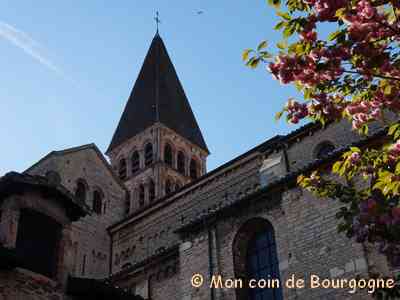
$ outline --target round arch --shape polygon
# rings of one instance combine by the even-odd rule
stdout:
[[[269,255],[273,255],[272,259],[276,259],[277,263],[277,251],[275,241],[275,232],[272,224],[266,219],[258,217],[247,220],[242,226],[241,226],[236,234],[232,244],[232,248],[234,271],[235,279],[242,279],[245,284],[245,288],[240,288],[236,289],[236,300],[246,300],[251,299],[251,290],[247,288],[248,281],[254,277],[250,274],[251,268],[249,265],[249,256],[254,249],[254,240],[265,234],[268,235],[273,242],[270,246],[270,251],[266,252]],[[270,299],[282,300],[279,293]],[[278,276],[279,274],[279,266],[278,268]]]
[[[81,203],[86,203],[88,200],[89,186],[86,180],[82,178],[78,178],[76,181],[75,192],[75,196],[77,200]]]
[[[131,152],[130,158],[131,164],[131,173],[134,174],[140,170],[141,166],[141,157],[140,153],[138,149],[134,148]]]
[[[163,160],[168,166],[173,167],[174,167],[174,156],[175,150],[172,143],[168,140],[164,142],[163,149]]]
[[[153,142],[149,141],[148,141],[144,143],[144,164],[146,167],[150,165],[154,162],[154,147]]]
[[[177,152],[176,157],[177,167],[177,171],[183,175],[186,175],[187,161],[187,157],[186,153],[183,149],[179,149]]]
[[[199,177],[200,177],[200,173],[201,165],[199,161],[196,157],[191,157],[189,164],[189,174],[191,178],[195,180],[196,179]]]

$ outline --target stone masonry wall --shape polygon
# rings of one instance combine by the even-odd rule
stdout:
[[[113,234],[113,273],[119,272],[123,264],[128,263],[135,264],[151,256],[156,254],[163,249],[167,249],[179,243],[179,237],[173,232],[179,227],[203,213],[207,212],[211,206],[217,207],[232,199],[248,192],[258,186],[258,170],[260,162],[257,157],[247,161],[240,167],[232,168],[229,172],[218,174],[209,179],[206,184],[201,183],[183,194],[179,193],[172,197],[170,204],[162,209],[158,209],[154,206],[154,212],[146,212],[135,217],[130,223]]]
[[[260,176],[259,171],[263,163],[264,157],[262,153],[253,153],[234,166],[230,166],[216,175],[199,182],[197,187],[189,188],[167,200],[172,203],[159,209],[155,207],[144,213],[135,216],[123,226],[113,228],[113,273],[119,273],[124,262],[129,262],[133,265],[147,258],[161,253],[166,249],[180,243],[180,271],[175,280],[180,282],[181,289],[178,289],[174,299],[210,299],[210,290],[204,287],[195,289],[190,286],[190,278],[195,273],[202,273],[207,281],[209,263],[208,236],[206,231],[183,241],[172,231],[201,215],[242,197],[258,189]],[[367,254],[359,244],[353,244],[345,237],[337,234],[335,214],[340,206],[337,202],[314,199],[310,194],[301,192],[296,188],[284,193],[281,205],[273,209],[263,207],[263,203],[238,212],[227,219],[218,221],[215,232],[218,239],[215,246],[213,257],[218,258],[213,268],[226,278],[234,278],[232,243],[235,236],[240,227],[245,221],[255,217],[261,217],[270,221],[275,229],[282,280],[286,280],[292,274],[307,278],[313,273],[323,278],[327,277],[340,278],[353,278],[357,275],[365,275],[369,267]],[[358,140],[359,136],[349,131],[347,124],[339,123],[295,140],[287,151],[291,171],[303,167],[314,160],[316,150],[321,142],[329,141],[338,148]],[[285,289],[284,294],[286,299],[367,299],[365,294],[352,295],[343,290],[315,289],[289,290]],[[280,165],[274,168],[275,175],[281,176],[285,175],[284,156],[281,151],[268,155],[274,158],[281,157]],[[235,299],[235,291],[231,289],[214,291],[216,299]],[[151,292],[157,295],[168,289],[167,285],[151,285]],[[135,275],[131,276],[131,283],[135,283]]]
[[[310,285],[310,275],[314,274],[322,278],[355,278],[359,275],[367,279],[368,267],[366,257],[361,245],[350,243],[347,237],[337,234],[336,229],[337,221],[334,216],[339,206],[337,203],[313,198],[310,194],[301,192],[297,188],[284,192],[281,205],[271,208],[267,207],[268,198],[260,200],[245,211],[235,213],[231,217],[218,221],[216,225],[217,235],[217,260],[214,264],[214,275],[221,275],[223,279],[235,279],[233,244],[235,238],[242,225],[252,218],[262,218],[267,220],[274,226],[281,277],[281,282],[285,282],[293,273],[296,278],[304,278],[306,282],[306,287]],[[210,299],[209,278],[208,272],[209,268],[209,254],[206,230],[187,240],[181,245],[189,244],[181,254],[181,276],[184,299]],[[347,289],[284,289],[284,299],[369,299],[364,290],[352,295]],[[229,288],[222,288],[214,291],[217,299],[236,299],[236,290]],[[190,283],[191,276],[196,273],[203,274],[206,283],[199,289],[193,288]],[[205,243],[197,242],[202,239]]]
[[[203,150],[178,135],[172,130],[161,124],[155,124],[132,138],[109,153],[111,164],[115,172],[118,174],[119,164],[122,159],[125,159],[127,164],[127,177],[124,181],[131,194],[131,213],[150,205],[148,190],[148,185],[150,180],[154,181],[156,188],[156,201],[165,195],[165,183],[168,178],[171,182],[173,191],[178,184],[181,187],[191,181],[189,174],[189,165],[192,158],[198,162],[199,176],[205,174],[206,170],[206,161],[207,153]],[[145,167],[145,148],[148,143],[152,144],[154,153],[153,164]],[[177,155],[178,151],[182,151],[185,155],[185,174],[180,174],[177,170]],[[172,168],[168,166],[164,163],[164,148],[167,143],[172,147]],[[140,163],[140,170],[133,172],[131,162],[133,153],[137,151],[139,153]],[[139,204],[138,193],[137,189],[142,183],[145,187],[145,203],[143,207]]]
[[[75,258],[73,275],[79,277],[85,277],[101,279],[109,276],[109,262],[110,238],[107,232],[107,227],[122,219],[125,215],[125,191],[113,177],[93,149],[84,149],[84,150],[68,152],[61,155],[56,155],[40,163],[28,172],[34,174],[45,175],[50,170],[58,172],[61,176],[62,184],[74,194],[78,178],[87,181],[88,189],[86,204],[92,209],[93,191],[100,188],[104,195],[102,214],[98,215],[92,211],[92,214],[83,218],[79,221],[72,224],[72,236],[73,250]]]

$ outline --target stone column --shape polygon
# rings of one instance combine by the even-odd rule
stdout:
[[[7,208],[2,212],[2,216],[0,226],[0,244],[7,248],[15,248],[16,246],[17,237],[18,229],[18,224],[20,213],[18,209]]]
[[[64,226],[61,232],[61,236],[59,244],[58,252],[57,271],[57,278],[59,282],[60,282],[62,286],[66,287],[68,276],[73,274],[74,268],[74,249],[73,244],[71,239],[72,233],[72,228],[71,224],[69,224]]]

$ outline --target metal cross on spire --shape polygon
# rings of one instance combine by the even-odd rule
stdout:
[[[156,15],[157,16],[153,19],[156,21],[156,25],[157,33],[159,32],[159,25],[161,22],[161,21],[159,17],[159,13],[157,10]]]

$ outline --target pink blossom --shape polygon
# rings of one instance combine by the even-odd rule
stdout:
[[[390,147],[388,152],[389,160],[393,161],[397,161],[400,156],[400,140],[399,140]]]
[[[361,0],[357,5],[357,9],[358,15],[367,20],[369,20],[373,18],[375,16],[376,12],[376,8],[375,8],[371,5],[370,1],[366,0]]]
[[[360,161],[360,153],[356,152],[353,152],[350,157],[350,160],[351,164],[355,165],[356,164]]]
[[[304,31],[300,33],[300,38],[304,40],[313,42],[317,40],[317,32],[315,31]]]

